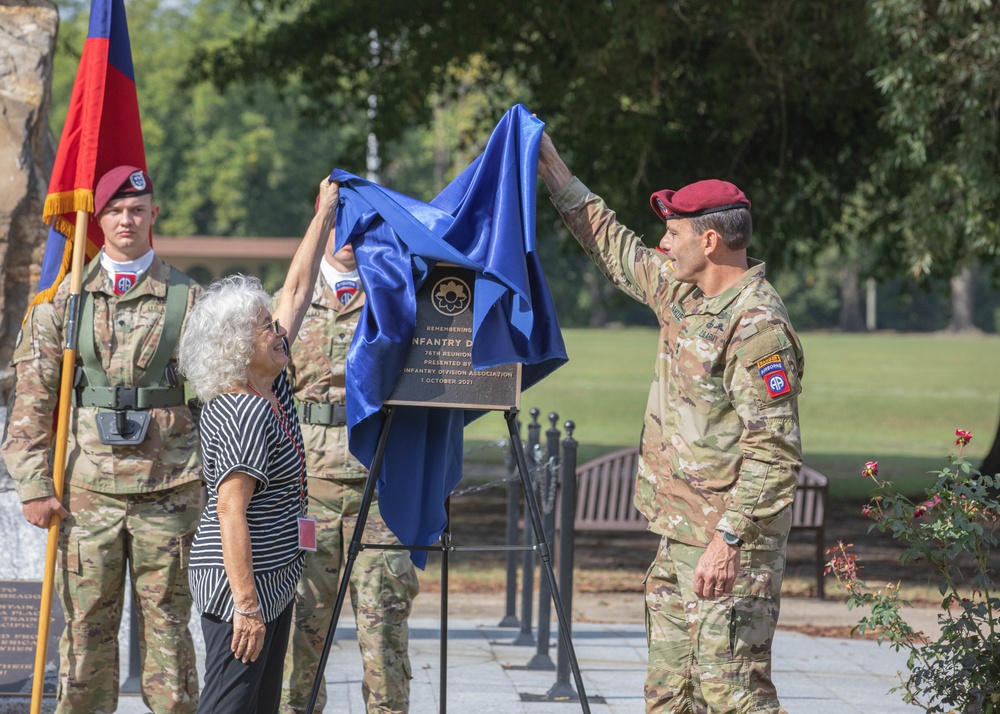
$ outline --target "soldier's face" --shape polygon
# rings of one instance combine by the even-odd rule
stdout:
[[[660,242],[660,247],[673,261],[674,278],[687,283],[695,283],[707,265],[704,235],[698,234],[693,230],[690,219],[677,218],[666,221],[666,231]]]
[[[351,272],[357,268],[356,258],[354,252],[352,244],[348,242],[339,250],[335,250],[335,242],[336,238],[335,229],[331,231],[326,250],[326,257],[331,266],[338,271],[344,273]]]
[[[150,234],[151,228],[159,212],[159,206],[153,204],[151,194],[114,199],[109,202],[97,217],[104,236],[105,253],[113,260],[123,262],[137,259],[150,250]]]

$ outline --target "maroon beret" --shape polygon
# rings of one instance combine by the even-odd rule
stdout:
[[[678,190],[662,190],[652,194],[650,198],[650,204],[656,214],[663,220],[674,218],[690,218],[717,212],[739,208],[751,209],[751,202],[740,189],[731,183],[715,179],[697,181]]]
[[[153,193],[153,185],[147,173],[140,168],[126,165],[122,165],[108,171],[99,180],[95,189],[95,214],[99,214],[112,199]]]

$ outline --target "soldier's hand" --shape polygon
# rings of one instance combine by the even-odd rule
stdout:
[[[27,500],[22,503],[22,511],[25,518],[29,523],[37,527],[45,529],[49,527],[52,517],[57,514],[62,519],[69,517],[69,512],[65,509],[59,500],[53,496]]]
[[[233,637],[231,645],[231,650],[236,658],[245,663],[256,661],[262,650],[264,643],[266,629],[260,611],[252,615],[246,616],[235,613],[233,621]]]
[[[545,183],[551,193],[555,193],[560,188],[571,180],[572,174],[568,167],[560,156],[547,132],[543,132],[539,145],[538,168],[538,175]]]
[[[740,549],[725,543],[718,532],[716,532],[694,570],[694,592],[696,596],[705,599],[717,599],[731,592],[734,586],[739,564]]]

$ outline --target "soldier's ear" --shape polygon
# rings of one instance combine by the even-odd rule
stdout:
[[[711,256],[724,245],[721,236],[716,230],[709,228],[702,234],[701,238],[703,242],[705,256]]]

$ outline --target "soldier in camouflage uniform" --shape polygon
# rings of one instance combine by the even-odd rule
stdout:
[[[298,405],[309,474],[309,514],[316,519],[318,552],[307,554],[305,568],[296,594],[294,625],[285,665],[286,687],[282,695],[282,713],[305,712],[336,601],[341,570],[360,507],[368,471],[349,453],[345,417],[345,362],[365,300],[350,243],[334,254],[334,236],[332,232],[311,305],[304,319],[288,367]],[[407,551],[366,549],[359,552],[351,574],[350,593],[355,615],[364,671],[362,687],[367,712],[408,712],[409,705],[410,664],[408,654],[408,617],[418,589],[417,577]],[[399,544],[380,516],[377,500],[373,500],[364,531],[365,543]],[[315,711],[322,711],[326,699],[325,684],[321,688]]]
[[[104,175],[95,190],[95,207],[104,236],[104,249],[86,269],[83,304],[90,300],[92,323],[80,322],[80,355],[90,339],[93,368],[107,375],[105,388],[77,388],[71,413],[63,502],[54,497],[51,456],[53,416],[57,407],[70,281],[69,276],[60,284],[52,302],[35,305],[25,322],[13,359],[17,379],[2,452],[21,499],[26,520],[45,529],[56,512],[61,516],[56,584],[66,621],[61,647],[57,713],[110,713],[116,710],[119,678],[119,630],[128,567],[138,616],[143,700],[155,714],[195,712],[198,701],[198,681],[193,644],[188,627],[191,604],[187,573],[187,556],[200,513],[201,488],[197,430],[182,388],[168,374],[146,375],[146,368],[167,360],[157,349],[166,317],[167,291],[182,290],[174,297],[174,313],[190,311],[202,290],[162,262],[150,249],[150,230],[158,212],[148,175],[134,167],[118,167]],[[102,443],[95,421],[99,413],[115,415],[92,404],[109,397],[139,399],[138,410],[149,415],[148,433],[140,443]]]
[[[660,191],[650,198],[654,210],[667,225],[658,250],[648,249],[635,234],[619,223],[603,201],[572,176],[546,134],[542,141],[538,167],[567,226],[608,279],[629,296],[653,309],[659,321],[661,336],[643,429],[634,503],[662,539],[645,581],[649,662],[645,688],[646,712],[783,713],[771,677],[771,653],[801,448],[796,399],[801,390],[803,353],[780,298],[764,277],[764,265],[745,255],[752,230],[749,199],[734,185],[716,180],[702,181],[675,191]]]

